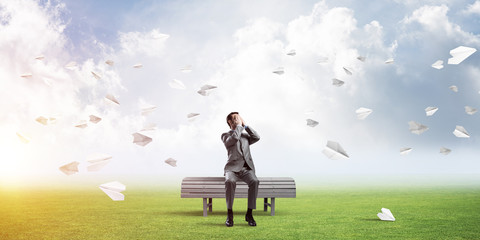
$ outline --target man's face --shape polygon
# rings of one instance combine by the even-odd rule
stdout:
[[[237,122],[239,119],[239,114],[235,114],[231,115],[231,120],[229,120],[229,123],[231,127],[232,128],[236,126],[238,122]]]

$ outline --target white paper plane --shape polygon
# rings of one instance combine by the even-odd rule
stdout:
[[[141,109],[141,114],[144,116],[148,115],[154,111],[154,110],[158,107],[153,105],[151,106],[145,107]]]
[[[382,212],[377,214],[377,216],[381,219],[379,220],[386,221],[395,221],[395,219],[393,215],[390,210],[386,208],[382,208],[381,210]]]
[[[432,67],[437,69],[441,69],[445,66],[443,66],[443,62],[442,60],[438,60],[430,66],[432,66]]]
[[[360,108],[356,110],[357,117],[359,120],[363,120],[373,112],[373,110],[371,109],[366,108],[362,107],[360,107]]]
[[[48,119],[42,116],[39,117],[35,119],[37,122],[38,122],[43,125],[47,125],[48,123]]]
[[[216,86],[205,84],[207,85],[203,85],[199,91],[196,92],[203,96],[207,96],[209,95],[211,90],[217,88]]]
[[[320,123],[316,121],[311,119],[306,119],[307,123],[307,126],[309,126],[313,128],[314,127],[318,125]]]
[[[350,68],[344,67],[343,68],[343,69],[347,75],[352,75],[352,70]]]
[[[425,107],[426,116],[433,116],[431,115],[435,114],[438,109],[437,107],[427,107],[426,109]]]
[[[117,181],[113,181],[115,182],[111,182],[100,185],[99,188],[105,193],[114,201],[122,201],[124,200],[124,196],[121,192],[125,190],[127,190],[126,189],[125,185]]]
[[[143,66],[143,65],[139,63],[134,65],[133,64],[133,68],[142,68]]]
[[[78,168],[79,162],[74,161],[74,162],[69,163],[60,167],[59,166],[59,170],[63,172],[64,174],[69,175],[70,175],[74,174],[78,172]]]
[[[320,58],[317,62],[317,64],[321,64],[328,63],[328,57],[320,57]]]
[[[386,60],[385,63],[386,64],[390,64],[394,63],[394,59],[392,58],[390,58]]]
[[[187,113],[187,118],[193,118],[201,114],[197,113],[189,113],[188,115]]]
[[[279,75],[285,74],[284,73],[284,68],[283,67],[279,67],[277,68],[272,72]]]
[[[451,50],[449,54],[453,57],[448,59],[448,64],[459,64],[471,55],[477,51],[475,50],[477,49],[468,47],[462,46],[460,46],[456,48]]]
[[[16,134],[18,138],[19,138],[21,142],[26,144],[30,142],[30,139],[28,137],[24,136],[21,134],[17,132]]]
[[[152,123],[149,123],[145,125],[143,129],[139,130],[142,131],[152,131],[156,130],[156,124]]]
[[[340,160],[349,159],[349,157],[345,150],[341,147],[339,143],[332,141],[328,141],[326,146],[322,152],[323,153],[330,159],[335,160]]]
[[[21,74],[20,77],[25,78],[31,78],[33,75],[30,73],[23,73],[25,74]]]
[[[297,55],[296,54],[296,51],[293,49],[289,51],[286,55],[293,56]]]
[[[458,92],[458,87],[454,85],[450,86],[449,89],[450,89],[454,92]]]
[[[139,133],[133,133],[132,136],[134,137],[133,142],[134,143],[141,146],[145,146],[151,142],[152,142],[152,138],[149,137]]]
[[[81,121],[75,125],[75,127],[83,129],[87,127],[88,125],[86,121],[84,120]]]
[[[108,94],[104,97],[114,103],[118,104],[118,105],[120,104],[118,100],[112,95],[110,94]]]
[[[87,168],[87,170],[91,172],[94,171],[98,171],[104,167],[105,165],[109,163],[112,158],[112,156],[104,154],[97,154],[89,156],[87,160],[90,164]]]
[[[77,63],[73,61],[71,62],[70,62],[65,65],[65,69],[66,68],[70,70],[75,70],[77,66]]]
[[[44,56],[42,55],[38,55],[40,56],[36,56],[35,59],[38,60],[43,60],[44,58]]]
[[[165,164],[166,163],[172,166],[172,167],[176,167],[177,166],[176,163],[178,161],[172,158],[167,158],[169,159],[165,160]]]
[[[105,63],[110,66],[114,66],[114,61],[112,60],[106,60]]]
[[[410,121],[409,123],[408,121],[409,126],[409,130],[413,133],[419,135],[428,130],[429,128],[426,126],[421,124],[414,121]]]
[[[185,85],[180,81],[176,79],[173,79],[170,83],[169,81],[169,85],[171,88],[183,90],[186,89]]]
[[[152,38],[155,39],[167,39],[171,36],[170,35],[157,32],[152,32],[151,35]]]
[[[363,62],[367,61],[366,60],[366,57],[362,56],[358,56],[357,59]]]
[[[95,79],[100,80],[102,78],[100,74],[93,71],[91,71],[92,74]]]
[[[187,65],[183,67],[180,69],[181,72],[186,73],[190,73],[192,71],[192,67],[191,65]]]
[[[102,120],[103,119],[94,115],[90,115],[89,117],[89,121],[95,124],[96,124]]]
[[[412,150],[412,148],[406,147],[407,148],[402,148],[400,149],[400,153],[401,155],[405,155],[409,154]]]
[[[451,151],[450,149],[443,147],[440,148],[440,153],[444,155],[448,155]]]
[[[468,138],[470,137],[468,133],[464,127],[462,126],[457,125],[454,131],[453,130],[453,134],[457,137],[462,138]]]
[[[339,87],[343,85],[344,83],[344,81],[334,78],[332,80],[332,85]]]
[[[465,106],[465,112],[470,115],[472,115],[476,113],[477,111],[478,110],[474,108],[469,106]]]

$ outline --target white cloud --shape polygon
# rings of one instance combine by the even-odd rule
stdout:
[[[478,0],[473,3],[467,6],[467,7],[464,11],[463,9],[463,13],[468,14],[480,14],[480,1]]]
[[[119,38],[122,50],[124,52],[130,55],[140,54],[144,54],[148,56],[157,56],[162,53],[162,51],[164,48],[166,40],[169,38],[169,35],[161,33],[158,29],[154,29],[149,32],[129,32],[125,33],[121,32],[119,34]]]

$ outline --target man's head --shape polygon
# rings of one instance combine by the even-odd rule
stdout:
[[[237,114],[238,115],[240,114],[237,112],[231,112],[226,118],[227,123],[230,128],[232,128],[232,124],[234,124],[234,117],[235,119]]]

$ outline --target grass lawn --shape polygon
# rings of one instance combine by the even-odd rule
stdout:
[[[78,188],[70,189],[64,187],[28,189],[0,188],[0,239],[250,239],[480,239],[480,186],[458,187],[400,187],[394,188],[365,186],[358,188],[349,187],[337,188],[332,187],[302,188],[297,189],[297,198],[289,199],[276,199],[276,216],[270,216],[268,212],[263,212],[263,199],[258,199],[258,210],[253,211],[258,227],[249,227],[243,218],[246,210],[246,199],[236,199],[234,204],[235,226],[231,228],[225,227],[226,209],[224,199],[214,199],[213,212],[207,217],[202,217],[202,199],[181,199],[179,189],[171,188],[135,188],[128,188],[124,193],[127,199],[122,202],[114,202],[98,188]],[[389,208],[397,219],[395,222],[379,221],[376,215],[382,207]]]

